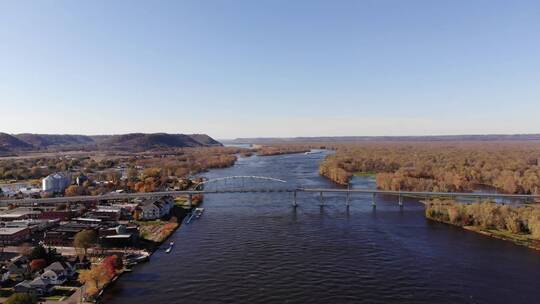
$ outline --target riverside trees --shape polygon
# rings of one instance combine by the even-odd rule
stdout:
[[[470,191],[481,185],[494,187],[505,193],[540,194],[540,143],[511,141],[513,142],[389,142],[339,145],[335,154],[327,156],[325,160],[320,164],[320,174],[325,176],[340,184],[347,184],[351,176],[358,172],[371,172],[376,173],[377,186],[381,189],[390,190],[433,191],[449,192],[454,191]]]

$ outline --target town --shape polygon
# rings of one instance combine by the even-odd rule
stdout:
[[[67,203],[43,204],[36,206],[30,206],[15,204],[0,207],[0,285],[0,301],[15,297],[27,296],[45,303],[79,303],[98,299],[103,290],[121,274],[137,263],[148,260],[150,256],[175,230],[189,211],[187,204],[187,197],[175,197],[168,196],[154,198]],[[122,189],[121,182],[129,179],[121,165],[115,169],[117,180],[99,181],[97,175],[87,175],[80,173],[75,176],[71,171],[54,172],[42,178],[40,188],[23,186],[14,191],[9,186],[2,194],[3,198],[27,198],[69,196],[76,194],[86,194],[88,189],[103,187],[112,193],[121,193],[130,189]],[[177,186],[165,186],[159,189],[187,189],[195,183],[196,179],[169,177],[175,181]],[[144,168],[136,166],[137,174],[152,190],[156,189],[153,178],[144,175]],[[194,206],[203,199],[199,196],[194,196],[192,202]],[[162,170],[154,168],[146,171],[153,171],[156,175]]]

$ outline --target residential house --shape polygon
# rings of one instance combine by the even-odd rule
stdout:
[[[49,281],[40,277],[38,277],[33,280],[26,280],[14,286],[14,291],[18,293],[27,293],[32,295],[41,296],[45,295],[51,292],[54,287],[54,285]]]
[[[30,273],[28,262],[27,258],[23,256],[19,256],[11,260],[10,264],[5,267],[5,271],[2,275],[1,280],[3,282],[9,281],[16,282],[20,282],[24,280]]]
[[[69,279],[73,278],[75,273],[75,269],[69,262],[54,262],[43,270],[43,272],[32,280],[26,280],[14,286],[15,292],[22,292],[40,296],[49,294],[56,285],[62,285]]]
[[[41,278],[48,280],[54,285],[58,285],[62,284],[69,279],[73,278],[75,274],[75,267],[71,263],[67,262],[60,262],[58,261],[51,264],[45,268],[43,273],[41,274]]]

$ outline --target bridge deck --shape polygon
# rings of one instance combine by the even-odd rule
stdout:
[[[251,193],[296,192],[316,193],[353,194],[374,194],[389,195],[407,197],[422,197],[426,198],[433,197],[449,197],[472,198],[509,198],[529,200],[540,199],[540,195],[512,194],[465,193],[447,192],[429,192],[407,191],[392,191],[372,189],[338,189],[316,188],[304,188],[286,189],[240,189],[218,190],[168,191],[144,193],[134,193],[112,194],[93,196],[84,196],[62,197],[34,199],[12,199],[0,200],[0,205],[14,204],[27,205],[62,203],[71,203],[95,201],[108,200],[121,200],[139,198],[147,198],[167,196],[175,196],[205,194],[224,194],[228,193],[232,194]]]

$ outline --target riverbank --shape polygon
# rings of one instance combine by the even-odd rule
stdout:
[[[511,242],[515,244],[537,250],[540,250],[540,207],[531,205],[513,206],[498,204],[491,202],[468,204],[452,201],[433,200],[424,202],[426,207],[425,212],[426,218],[435,221],[455,226],[487,236]]]
[[[167,220],[141,221],[133,221],[139,226],[140,232],[140,237],[142,242],[141,246],[148,254],[147,256],[131,264],[125,266],[128,267],[121,270],[123,271],[118,271],[115,276],[98,291],[98,295],[93,302],[99,303],[108,291],[123,274],[131,272],[133,267],[143,262],[151,262],[151,257],[161,246],[172,235],[179,229],[184,218],[188,215],[192,208],[188,208],[184,205],[185,201],[183,199],[175,202],[175,204],[171,212],[171,218]],[[195,205],[198,205],[203,199],[196,201]]]

